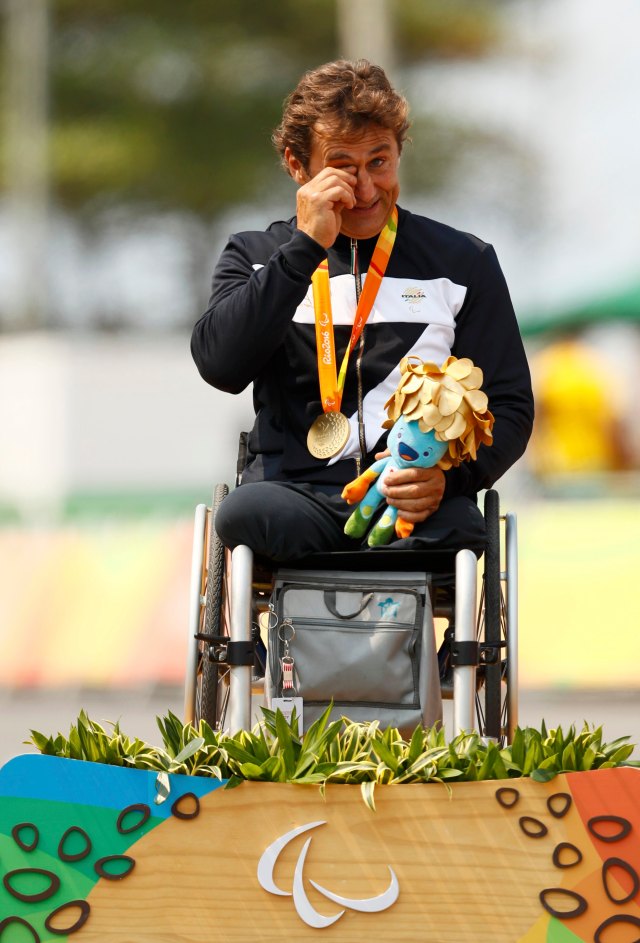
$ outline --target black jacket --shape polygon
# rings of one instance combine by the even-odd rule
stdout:
[[[350,359],[341,411],[351,419],[352,435],[342,455],[329,461],[314,459],[306,449],[307,430],[321,411],[310,278],[320,261],[328,254],[337,360],[339,365],[350,336],[356,303],[354,278],[350,271],[350,242],[342,235],[328,251],[295,227],[295,219],[272,224],[266,232],[243,232],[231,237],[216,267],[209,307],[192,332],[191,352],[203,378],[218,389],[237,394],[253,381],[256,421],[249,438],[249,462],[243,481],[286,480],[342,486],[356,476],[357,438],[357,404],[356,347]],[[385,445],[381,422],[386,418],[383,405],[398,384],[400,359],[410,353],[440,364],[450,355],[468,357],[484,371],[484,385],[495,420],[493,446],[481,446],[477,459],[447,472],[445,497],[463,493],[473,498],[480,489],[490,487],[523,453],[533,425],[533,402],[529,370],[507,287],[493,248],[473,236],[399,208],[398,235],[382,285],[364,331],[362,374],[368,464]],[[377,239],[358,242],[359,268],[365,274]]]

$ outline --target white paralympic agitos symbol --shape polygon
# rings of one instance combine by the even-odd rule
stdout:
[[[258,880],[263,889],[272,894],[282,896],[292,896],[295,909],[303,921],[312,928],[322,929],[331,925],[343,916],[346,909],[368,913],[376,913],[387,909],[395,903],[399,895],[399,884],[393,869],[389,866],[391,881],[388,888],[381,894],[372,898],[360,899],[347,898],[329,891],[313,880],[309,882],[323,895],[345,909],[332,916],[326,916],[318,912],[311,904],[304,888],[303,870],[311,838],[307,839],[297,860],[294,874],[292,891],[284,891],[275,884],[273,871],[278,858],[283,849],[300,834],[325,824],[325,821],[317,821],[293,829],[277,839],[267,847],[260,859],[257,870]]]

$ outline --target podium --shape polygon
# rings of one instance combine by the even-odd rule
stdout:
[[[83,943],[238,943],[245,941],[326,941],[361,943],[367,939],[438,943],[633,943],[640,935],[640,769],[619,768],[562,775],[543,785],[527,778],[476,783],[377,786],[374,812],[366,806],[358,786],[329,785],[323,797],[317,787],[246,782],[231,790],[212,779],[171,775],[169,797],[157,804],[156,773],[38,755],[17,756],[0,770],[0,943],[71,939]]]

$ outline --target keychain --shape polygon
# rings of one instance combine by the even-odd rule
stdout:
[[[281,659],[282,675],[282,696],[295,696],[294,673],[294,661],[293,657],[290,653],[290,643],[295,637],[295,629],[290,619],[285,619],[282,623],[279,629],[278,634],[279,639],[283,642],[283,655]]]
[[[291,723],[293,711],[295,708],[298,725],[298,735],[302,735],[303,725],[303,697],[297,696],[294,670],[295,666],[294,659],[290,652],[290,644],[295,637],[295,628],[290,619],[284,619],[278,630],[278,638],[283,644],[283,653],[280,659],[282,674],[281,697],[272,698],[271,707],[274,711],[280,710],[288,723]]]

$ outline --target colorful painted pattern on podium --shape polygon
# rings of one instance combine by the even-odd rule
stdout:
[[[543,785],[526,779],[453,785],[451,797],[442,785],[378,787],[375,814],[366,807],[356,786],[329,786],[325,800],[314,787],[251,783],[225,791],[216,780],[172,775],[168,797],[158,804],[155,773],[43,756],[17,757],[0,770],[0,943],[77,939],[89,943],[168,943],[173,940],[198,941],[312,939],[323,933],[341,943],[375,935],[396,940],[449,940],[453,943],[632,943],[640,928],[640,770],[625,768],[562,775]],[[317,917],[314,927],[304,913]]]

